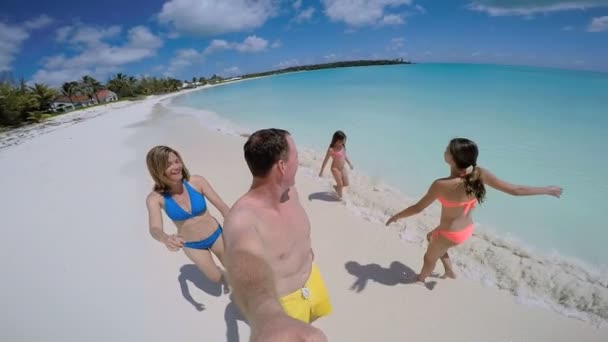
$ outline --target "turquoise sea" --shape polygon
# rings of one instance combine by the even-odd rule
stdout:
[[[535,289],[522,270],[511,276],[513,284],[504,285],[505,274],[483,259],[487,252],[470,252],[463,262],[477,262],[479,273],[485,267],[494,267],[492,282],[517,294],[536,298],[547,295],[545,302],[608,318],[608,278],[605,273],[608,262],[608,232],[604,218],[607,207],[608,190],[606,149],[608,145],[608,74],[517,66],[450,64],[421,64],[372,67],[346,68],[287,74],[234,83],[187,94],[176,99],[173,106],[191,108],[207,115],[211,112],[234,125],[249,131],[265,127],[278,127],[290,130],[298,145],[320,152],[325,150],[334,131],[340,129],[346,132],[349,156],[359,173],[367,175],[372,181],[369,185],[388,184],[410,199],[421,197],[433,180],[448,174],[448,168],[443,159],[443,150],[452,137],[467,137],[477,142],[480,148],[478,164],[491,170],[499,177],[512,183],[542,186],[557,185],[564,187],[563,197],[513,197],[491,189],[485,202],[474,213],[478,233],[487,234],[488,246],[496,245],[491,239],[498,241],[521,259],[521,251],[538,264],[552,260],[551,270],[541,269],[547,283]],[[588,289],[559,290],[553,285],[563,272],[588,285]],[[572,305],[562,299],[564,292],[573,291]],[[589,304],[581,304],[579,297],[588,298]],[[478,274],[481,281],[490,279]],[[514,263],[500,259],[498,263]]]

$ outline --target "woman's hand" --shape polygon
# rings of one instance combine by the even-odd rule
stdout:
[[[182,248],[185,241],[184,240],[181,236],[182,235],[172,234],[174,235],[169,235],[163,242],[167,248],[171,251],[177,251]]]

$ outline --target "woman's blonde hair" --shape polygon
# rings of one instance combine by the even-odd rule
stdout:
[[[155,183],[153,191],[162,192],[168,191],[170,186],[170,181],[165,174],[165,172],[169,164],[169,157],[171,153],[175,154],[182,165],[182,175],[184,179],[189,180],[190,174],[179,153],[175,150],[167,146],[155,146],[147,153],[146,162],[148,170]]]

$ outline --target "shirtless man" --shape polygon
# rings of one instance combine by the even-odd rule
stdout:
[[[308,323],[331,312],[331,305],[319,269],[315,264],[310,235],[310,222],[299,200],[295,184],[295,177],[298,166],[298,156],[294,141],[288,131],[277,129],[263,129],[252,134],[244,146],[244,153],[247,164],[253,176],[253,180],[250,190],[235,203],[225,219],[225,263],[235,300],[251,326],[251,341],[326,341],[326,336],[318,329]]]

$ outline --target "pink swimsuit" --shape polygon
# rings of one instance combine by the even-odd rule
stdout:
[[[331,152],[331,154],[334,159],[340,159],[344,158],[344,148],[343,148],[338,151],[335,151],[332,147]]]
[[[465,241],[471,236],[473,232],[474,224],[471,224],[461,230],[457,231],[452,231],[440,229],[435,230],[431,233],[432,239],[439,235],[441,235],[447,239],[457,244],[463,243]],[[477,202],[476,198],[463,202],[459,203],[447,201],[439,196],[438,201],[445,207],[449,207],[451,208],[464,206],[464,215],[467,215],[471,208],[474,208]]]

